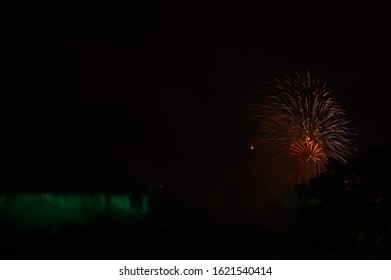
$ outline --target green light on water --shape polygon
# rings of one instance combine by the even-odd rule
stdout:
[[[148,213],[149,205],[149,199],[148,195],[144,194],[143,196],[142,194],[141,210],[141,215],[146,215]]]
[[[110,203],[111,207],[123,210],[128,211],[131,213],[134,213],[134,211],[131,206],[131,202],[130,197],[129,195],[110,195],[109,200],[110,198]]]
[[[71,193],[67,194],[43,193],[39,194],[33,193],[12,193],[0,194],[0,218],[7,219],[16,223],[27,225],[48,225],[59,224],[65,222],[71,222],[82,223],[92,217],[95,219],[101,215],[108,214],[123,220],[133,216],[144,217],[148,212],[148,195],[145,194],[140,197],[134,199],[128,194],[75,194]],[[141,207],[134,207],[133,202],[137,205],[141,198]]]

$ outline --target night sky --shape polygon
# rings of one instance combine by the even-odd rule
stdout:
[[[2,43],[0,121],[1,136],[0,175],[4,186],[13,181],[12,188],[26,188],[23,182],[30,182],[28,188],[38,191],[43,182],[51,181],[53,190],[73,183],[81,188],[105,182],[108,191],[120,184],[164,185],[187,203],[210,209],[218,216],[220,212],[234,214],[231,205],[247,204],[245,197],[256,189],[267,198],[271,191],[268,175],[257,171],[257,157],[249,148],[254,137],[255,125],[252,121],[251,104],[259,102],[262,83],[269,78],[307,70],[327,83],[334,96],[346,110],[357,133],[355,144],[359,155],[372,147],[389,145],[390,19],[388,10],[373,3],[342,5],[328,1],[321,3],[272,1],[252,7],[194,5],[181,2],[170,4],[156,4],[143,1],[127,1],[127,5],[109,1],[39,1],[20,3],[11,1],[1,8],[1,39]]]

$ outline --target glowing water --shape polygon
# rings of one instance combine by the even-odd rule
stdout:
[[[139,198],[134,198],[127,194],[82,194],[68,193],[64,194],[52,193],[9,193],[5,194],[0,194],[0,218],[22,225],[47,225],[60,224],[65,222],[82,223],[92,219],[96,220],[104,216],[108,216],[115,219],[127,219],[130,217],[140,217],[145,216],[148,212],[149,208],[147,195],[143,195]]]

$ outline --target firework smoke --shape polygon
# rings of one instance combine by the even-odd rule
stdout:
[[[326,84],[321,84],[319,80],[314,80],[308,73],[303,76],[297,75],[291,77],[287,76],[284,80],[275,79],[268,85],[267,96],[264,103],[257,105],[257,119],[259,120],[258,135],[255,143],[255,147],[269,150],[273,158],[272,162],[278,166],[286,175],[288,181],[305,182],[325,170],[327,163],[332,159],[346,164],[346,158],[352,153],[352,134],[345,112],[335,100],[330,97],[330,92],[326,88]]]

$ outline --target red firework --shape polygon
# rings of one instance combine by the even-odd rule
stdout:
[[[327,164],[331,159],[345,163],[347,156],[351,154],[352,149],[352,134],[345,112],[330,94],[325,85],[313,79],[308,74],[304,76],[297,75],[293,77],[287,77],[283,80],[274,79],[268,88],[266,102],[258,105],[257,117],[259,121],[259,132],[255,146],[267,148],[271,151],[275,163],[281,167],[292,159],[297,163],[290,163],[290,171],[287,177],[300,182],[304,182],[324,171]]]

